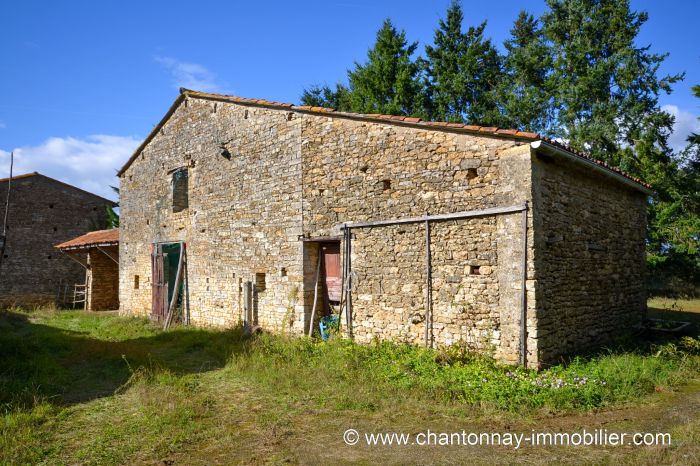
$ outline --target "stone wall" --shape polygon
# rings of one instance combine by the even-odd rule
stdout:
[[[554,160],[545,156],[536,156],[533,163],[533,179],[535,208],[537,301],[537,324],[539,359],[552,362],[562,355],[580,352],[611,341],[629,332],[642,321],[646,307],[645,282],[645,248],[646,202],[643,194],[592,170],[560,159]]]
[[[86,309],[92,311],[115,310],[119,308],[119,295],[118,264],[110,257],[118,258],[118,246],[102,247],[105,252],[95,248],[90,249],[87,255],[90,268],[87,272],[87,283],[89,284],[87,298]]]
[[[187,270],[191,323],[198,325],[233,326],[242,319],[243,306],[242,291],[245,282],[264,279],[266,289],[258,292],[254,322],[268,329],[278,331],[299,330],[303,327],[302,281],[301,204],[301,175],[300,116],[291,112],[227,104],[198,99],[189,99],[180,105],[165,125],[121,178],[120,275],[120,308],[123,313],[149,314],[151,310],[151,248],[153,242],[185,241],[187,249]],[[172,213],[171,172],[180,167],[189,167],[189,206],[181,212]]]
[[[529,199],[529,148],[509,139],[485,137],[362,121],[345,118],[310,115],[305,117],[302,131],[304,234],[308,237],[337,236],[341,223],[392,219],[430,214],[438,214],[520,204]],[[471,349],[489,352],[501,360],[517,361],[519,334],[519,300],[513,300],[512,290],[521,290],[521,273],[514,256],[521,257],[520,213],[502,216],[516,218],[515,222],[495,216],[435,223],[431,225],[432,247],[433,338],[435,346],[461,344]],[[387,339],[423,344],[425,331],[426,269],[425,264],[425,228],[423,223],[355,230],[352,244],[354,336],[358,340]]]
[[[52,246],[94,230],[104,228],[107,200],[39,174],[13,179],[9,216],[7,245],[0,269],[0,306],[18,305],[28,307],[55,303],[60,289],[62,294],[67,284],[71,300],[74,284],[85,283],[85,269]],[[4,211],[6,196],[6,181],[0,187],[0,216]]]
[[[328,116],[306,111],[252,106],[186,97],[121,177],[120,303],[122,313],[149,314],[151,306],[151,247],[154,242],[184,241],[187,246],[190,316],[195,325],[235,325],[243,316],[243,287],[247,281],[260,284],[252,321],[270,331],[300,333],[309,328],[319,241],[340,237],[342,224],[519,205],[529,201],[529,211],[431,223],[433,346],[457,345],[490,354],[502,361],[517,363],[520,349],[522,282],[525,274],[527,315],[527,363],[533,367],[556,359],[560,355],[603,340],[638,321],[643,302],[644,197],[603,176],[558,160],[545,163],[532,153],[529,144],[512,138],[385,123],[344,115]],[[422,344],[426,327],[425,226],[420,223],[352,230],[353,334],[362,343],[376,338]],[[188,170],[188,208],[172,212],[172,172],[184,167]],[[527,271],[523,271],[525,244],[523,221],[527,223]]]

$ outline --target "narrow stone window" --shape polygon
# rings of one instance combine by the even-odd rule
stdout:
[[[53,227],[53,231],[56,232],[57,232],[57,227]]]
[[[139,289],[140,282],[140,278],[139,275],[135,275],[134,278],[134,289]]]
[[[286,277],[287,275],[287,269],[284,267],[283,266],[280,270],[280,276],[282,277]]]
[[[265,291],[266,287],[266,274],[264,273],[256,273],[255,276],[255,282],[256,290],[259,292]]]
[[[173,172],[172,177],[172,210],[174,213],[183,211],[188,208],[188,172],[187,168],[181,168]]]
[[[480,266],[477,266],[474,265],[470,266],[470,274],[473,275],[481,275],[480,270]]]
[[[391,180],[386,179],[382,181],[382,190],[385,191],[389,190],[391,187]]]

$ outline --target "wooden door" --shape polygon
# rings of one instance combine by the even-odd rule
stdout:
[[[320,246],[323,254],[323,263],[326,286],[328,296],[328,300],[338,302],[340,301],[342,289],[342,281],[340,257],[340,243],[325,243]]]
[[[151,320],[162,321],[165,315],[167,292],[167,285],[164,268],[165,259],[161,244],[154,244],[152,247],[152,303]]]

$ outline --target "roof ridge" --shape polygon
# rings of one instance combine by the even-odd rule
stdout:
[[[268,107],[280,107],[300,111],[314,113],[333,113],[337,115],[373,119],[390,120],[408,123],[419,123],[431,126],[462,129],[472,132],[489,133],[533,139],[541,139],[540,135],[536,133],[507,128],[502,128],[490,126],[472,125],[462,123],[427,120],[417,117],[401,115],[380,114],[376,113],[371,114],[341,111],[334,108],[320,106],[298,105],[260,99],[254,99],[233,95],[203,92],[191,90],[183,87],[179,89],[181,95],[208,99],[220,100],[247,105],[256,105]]]
[[[19,175],[14,175],[12,176],[12,180],[21,179],[30,177],[38,175],[42,175],[37,171],[33,171],[35,172],[31,172]],[[8,181],[11,177],[6,177],[4,178],[0,178],[0,182]]]
[[[24,179],[36,176],[42,177],[62,185],[82,192],[106,201],[114,207],[118,206],[117,202],[116,202],[94,193],[86,190],[77,186],[71,184],[49,176],[36,171],[28,173],[22,175],[12,176],[12,181],[20,179]],[[8,177],[0,179],[0,183],[1,182],[9,181],[11,179]]]
[[[566,151],[603,167],[609,171],[635,182],[647,189],[651,189],[650,185],[639,179],[628,174],[616,167],[611,166],[583,152],[574,149],[570,146],[534,132],[522,131],[514,129],[475,125],[451,122],[423,120],[418,117],[378,114],[367,114],[339,111],[333,108],[318,106],[298,105],[262,99],[254,99],[231,95],[195,91],[182,87],[180,94],[161,121],[154,128],[116,175],[121,176],[145,147],[155,136],[183,100],[189,97],[221,101],[245,105],[249,105],[288,110],[306,113],[366,120],[383,123],[391,123],[419,127],[424,127],[475,134],[514,138],[528,141],[532,143],[539,140],[555,145]]]

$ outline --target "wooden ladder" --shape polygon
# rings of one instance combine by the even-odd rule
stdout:
[[[85,306],[86,298],[86,284],[74,284],[73,302],[72,300],[73,307],[75,310],[76,304],[83,304],[83,308]]]

